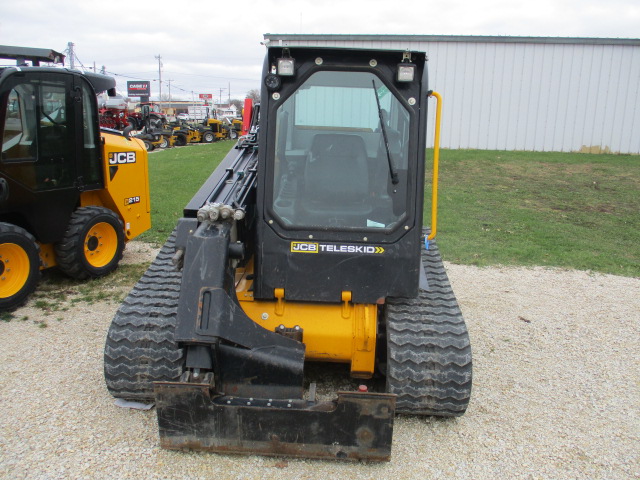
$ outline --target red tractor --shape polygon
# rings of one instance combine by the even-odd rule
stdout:
[[[130,114],[127,108],[127,103],[125,99],[120,96],[116,97],[109,97],[105,102],[99,102],[99,117],[100,127],[113,129],[121,131],[130,124],[129,123],[128,118]]]
[[[161,110],[158,104],[147,102],[143,102],[138,105],[142,110],[142,106],[149,106],[149,126],[153,129],[162,129],[168,122],[166,115]],[[133,112],[129,114],[127,119],[129,124],[133,125],[135,130],[142,130],[145,126],[145,120],[141,112]]]

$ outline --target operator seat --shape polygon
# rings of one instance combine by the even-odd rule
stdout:
[[[369,175],[366,148],[363,140],[359,135],[345,134],[317,134],[313,137],[304,172],[305,186],[302,201],[303,210],[308,214],[311,223],[326,226],[332,225],[343,226],[366,226],[366,216],[371,212]]]

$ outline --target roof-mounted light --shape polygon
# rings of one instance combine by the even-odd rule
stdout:
[[[278,61],[278,75],[283,76],[293,76],[295,72],[295,63],[294,59],[288,58],[280,58],[276,61]]]
[[[403,57],[402,62],[398,64],[396,80],[399,82],[412,82],[415,77],[416,64],[411,63],[411,55],[408,51],[403,53]]]
[[[290,56],[289,49],[285,48],[283,51],[283,57],[277,59],[277,74],[281,76],[293,76],[295,73],[295,60]]]

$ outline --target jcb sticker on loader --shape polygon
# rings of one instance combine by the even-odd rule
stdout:
[[[383,254],[385,251],[383,247],[370,245],[345,245],[323,244],[315,242],[291,242],[291,252],[296,253],[344,253],[367,254]]]
[[[136,152],[114,152],[109,154],[109,164],[112,165],[123,164],[136,163]]]
[[[291,242],[291,252],[312,253],[318,253],[319,247],[318,243],[312,242]]]

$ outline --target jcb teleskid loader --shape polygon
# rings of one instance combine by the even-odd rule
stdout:
[[[428,91],[424,52],[269,47],[264,65],[261,105],[252,112],[251,132],[240,140],[186,207],[174,234],[117,312],[105,343],[105,375],[108,388],[114,397],[156,401],[161,445],[166,448],[342,459],[389,460],[395,412],[422,415],[457,416],[465,413],[471,390],[471,352],[467,330],[434,242],[437,161],[434,170],[431,232],[426,239],[422,227],[427,107]],[[314,383],[305,394],[304,360],[349,363],[351,376],[360,379],[385,378],[381,391],[338,392],[334,401],[317,402]]]
[[[40,62],[63,62],[64,57],[52,50],[7,46],[0,46],[0,58],[14,59],[18,65],[0,68],[0,310],[11,310],[21,305],[37,286],[41,269],[57,266],[68,275],[78,279],[95,278],[108,274],[118,266],[126,242],[150,228],[150,218],[147,155],[142,142],[128,138],[119,132],[99,129],[97,94],[105,90],[115,95],[116,80],[107,76],[59,68],[40,66]]]

